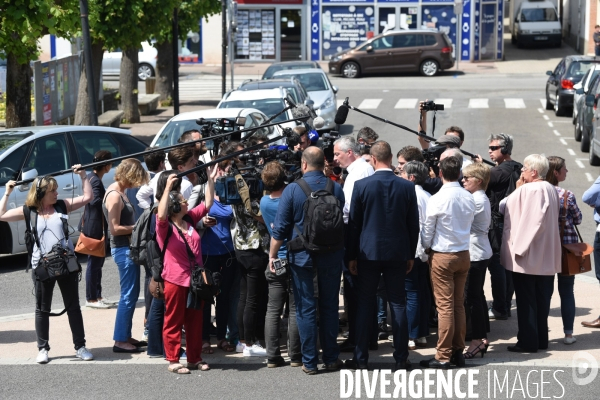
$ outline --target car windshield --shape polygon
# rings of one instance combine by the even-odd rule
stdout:
[[[268,68],[265,72],[263,76],[263,79],[268,79],[272,77],[274,73],[279,71],[286,70],[301,69],[312,68],[312,65],[302,64],[290,64],[286,65],[273,65],[269,67]]]
[[[31,132],[5,132],[0,134],[0,154],[3,153],[14,145],[20,142],[31,135]]]
[[[220,104],[219,108],[254,108],[261,111],[268,117],[272,116],[282,111],[285,107],[283,99],[277,98],[273,98],[269,99],[249,100],[235,100],[225,101]],[[286,113],[283,113],[273,120],[272,122],[281,122],[287,119]]]
[[[552,8],[536,8],[532,9],[523,9],[521,15],[521,22],[533,22],[554,21],[558,21],[558,19],[555,10]]]
[[[591,61],[575,61],[571,63],[567,76],[577,76],[581,78],[585,75],[587,71],[595,65],[597,65],[598,64]]]
[[[304,73],[302,74],[294,75],[290,74],[290,76],[294,76],[298,79],[308,92],[315,91],[321,91],[328,90],[329,86],[325,77],[323,73]]]

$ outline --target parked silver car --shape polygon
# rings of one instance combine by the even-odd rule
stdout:
[[[117,157],[144,151],[146,145],[141,141],[131,136],[129,130],[91,126],[35,126],[0,130],[0,196],[4,196],[6,183],[10,180],[25,180],[67,169],[76,164],[89,164],[98,150],[107,150]],[[0,254],[15,254],[26,250],[24,241],[25,227],[24,221],[17,222],[0,222]],[[58,183],[58,193],[59,199],[76,197],[82,194],[81,179],[72,172],[54,177]],[[11,209],[23,206],[31,184],[26,184],[15,188],[9,198],[7,208]],[[71,237],[75,239],[80,235],[76,228],[83,213],[82,208],[70,214],[69,221]],[[112,168],[102,179],[105,186],[112,184],[117,161]]]
[[[138,58],[139,56],[138,67],[138,79],[144,81],[150,77],[155,76],[156,67],[157,49],[146,42],[142,42],[142,47],[139,51]],[[121,49],[116,49],[111,52],[106,51],[104,54],[102,64],[102,71],[103,75],[120,75],[120,71],[122,55]]]

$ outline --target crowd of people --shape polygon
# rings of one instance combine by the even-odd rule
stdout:
[[[230,205],[215,192],[215,181],[245,164],[236,156],[207,169],[204,182],[196,171],[177,178],[207,160],[207,149],[201,142],[145,155],[146,170],[137,159],[123,159],[115,170],[115,181],[105,189],[101,178],[112,168],[110,151],[97,151],[93,162],[108,161],[88,174],[73,165],[83,182],[83,196],[58,201],[56,179],[41,176],[32,184],[25,207],[7,210],[7,199],[16,184],[10,180],[0,204],[0,221],[28,220],[29,209],[37,216],[31,223],[35,241],[30,262],[35,290],[39,363],[48,363],[50,303],[56,282],[63,296],[77,356],[84,360],[94,359],[86,344],[76,274],[49,282],[39,279],[40,260],[58,243],[73,251],[73,244],[63,232],[64,215],[86,206],[78,229],[90,238],[110,237],[110,253],[118,268],[120,287],[119,301],[111,301],[103,295],[102,281],[104,257],[89,255],[85,275],[86,307],[98,309],[117,307],[113,339],[115,353],[146,353],[151,357],[162,357],[169,362],[168,370],[181,375],[211,368],[201,357],[216,350],[266,358],[269,369],[286,365],[279,342],[283,331],[291,366],[316,375],[320,362],[327,371],[368,368],[369,352],[378,349],[380,339],[393,340],[395,370],[412,368],[408,353],[418,347],[436,346],[435,358],[419,361],[422,368],[464,367],[465,360],[484,356],[490,348],[490,319],[507,320],[517,308],[517,342],[507,347],[510,352],[535,352],[548,349],[548,319],[555,275],[558,281],[565,344],[574,344],[574,276],[561,275],[561,245],[579,241],[575,227],[583,221],[574,193],[560,186],[568,172],[564,158],[531,154],[520,163],[511,159],[514,138],[506,134],[490,134],[488,156],[496,165],[488,168],[479,156],[467,160],[459,150],[466,137],[461,128],[452,126],[435,142],[446,147],[434,164],[424,156],[431,144],[418,137],[421,147],[407,146],[396,152],[395,165],[391,146],[366,126],[355,137],[343,136],[335,141],[331,158],[311,141],[306,128],[295,128],[301,140],[294,150],[301,152],[301,179],[289,183],[286,168],[278,160],[265,163],[261,175],[266,195]],[[153,214],[152,227],[163,256],[163,298],[151,294],[152,271],[145,265],[144,288],[140,287],[141,269],[130,257],[131,235],[141,214],[149,208]],[[220,274],[219,289],[213,303],[197,298],[190,289],[192,271],[198,266]],[[141,290],[145,299],[143,336],[135,340],[132,330],[134,311]],[[600,177],[583,196],[583,201],[594,208],[595,223],[600,223]],[[220,150],[221,157],[245,148],[244,142],[227,142]],[[595,239],[596,275],[600,281],[600,228]],[[181,144],[202,138],[200,131],[183,132]],[[493,297],[488,305],[483,287],[489,270]],[[600,327],[600,318],[582,325]],[[353,353],[342,363],[340,352]],[[437,342],[428,341],[434,327]],[[341,291],[344,313],[339,313]]]

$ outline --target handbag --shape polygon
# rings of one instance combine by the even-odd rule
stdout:
[[[75,248],[75,252],[92,256],[105,258],[105,238],[104,233],[101,239],[97,239],[91,238],[87,236],[81,231]],[[82,219],[82,231],[84,225],[85,217],[85,209]],[[102,212],[102,225],[104,228],[104,215]]]
[[[34,269],[34,273],[39,280],[43,282],[60,279],[69,275],[70,271],[68,267],[69,257],[67,250],[62,247],[59,242],[52,247],[51,251],[43,255],[39,260],[37,268]]]
[[[580,243],[562,244],[561,270],[561,274],[564,275],[570,276],[591,271],[591,260],[590,255],[593,251],[593,247],[588,244],[583,242],[582,238],[576,225],[574,225],[580,241]],[[561,243],[564,234],[564,230],[566,222],[567,210],[567,191],[565,190],[563,201],[564,218],[561,224]]]
[[[149,290],[153,297],[157,299],[164,299],[164,282],[158,282],[152,277],[149,284]]]

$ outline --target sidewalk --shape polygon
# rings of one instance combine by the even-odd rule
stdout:
[[[578,275],[575,286],[575,295],[577,307],[574,329],[577,342],[569,346],[562,344],[563,332],[560,311],[560,300],[556,286],[552,300],[549,322],[550,332],[550,345],[549,350],[531,354],[510,353],[506,350],[507,345],[516,343],[517,323],[516,309],[513,307],[512,316],[506,321],[491,321],[491,332],[489,336],[492,345],[485,357],[467,361],[467,364],[476,365],[492,364],[501,365],[563,367],[571,367],[574,354],[584,350],[600,362],[600,329],[585,328],[580,325],[582,321],[595,319],[600,312],[600,307],[597,300],[599,288],[596,279]],[[87,345],[96,358],[90,363],[107,364],[164,364],[168,364],[161,358],[149,358],[143,353],[135,355],[112,353],[112,339],[116,309],[102,310],[88,309],[84,307],[82,311],[85,325]],[[11,365],[34,364],[37,353],[33,314],[0,318],[0,365]],[[80,361],[75,358],[67,316],[51,318],[50,329],[50,341],[52,348],[50,354],[50,364],[73,364]],[[203,355],[205,361],[214,364],[265,364],[265,359],[257,357],[244,357],[240,354],[224,352],[215,348],[213,355]],[[391,341],[379,341],[379,350],[371,352],[370,362],[376,364],[393,364]],[[428,340],[429,348],[411,351],[410,359],[415,363],[422,359],[431,357],[435,354],[436,332],[432,333]],[[139,301],[133,322],[133,336],[139,339],[143,331],[143,303]],[[488,278],[486,285],[486,297],[491,300],[491,291]],[[352,357],[352,353],[342,353],[340,358],[346,359]],[[285,349],[285,335],[282,341],[282,349]],[[63,306],[55,303],[55,309]]]

